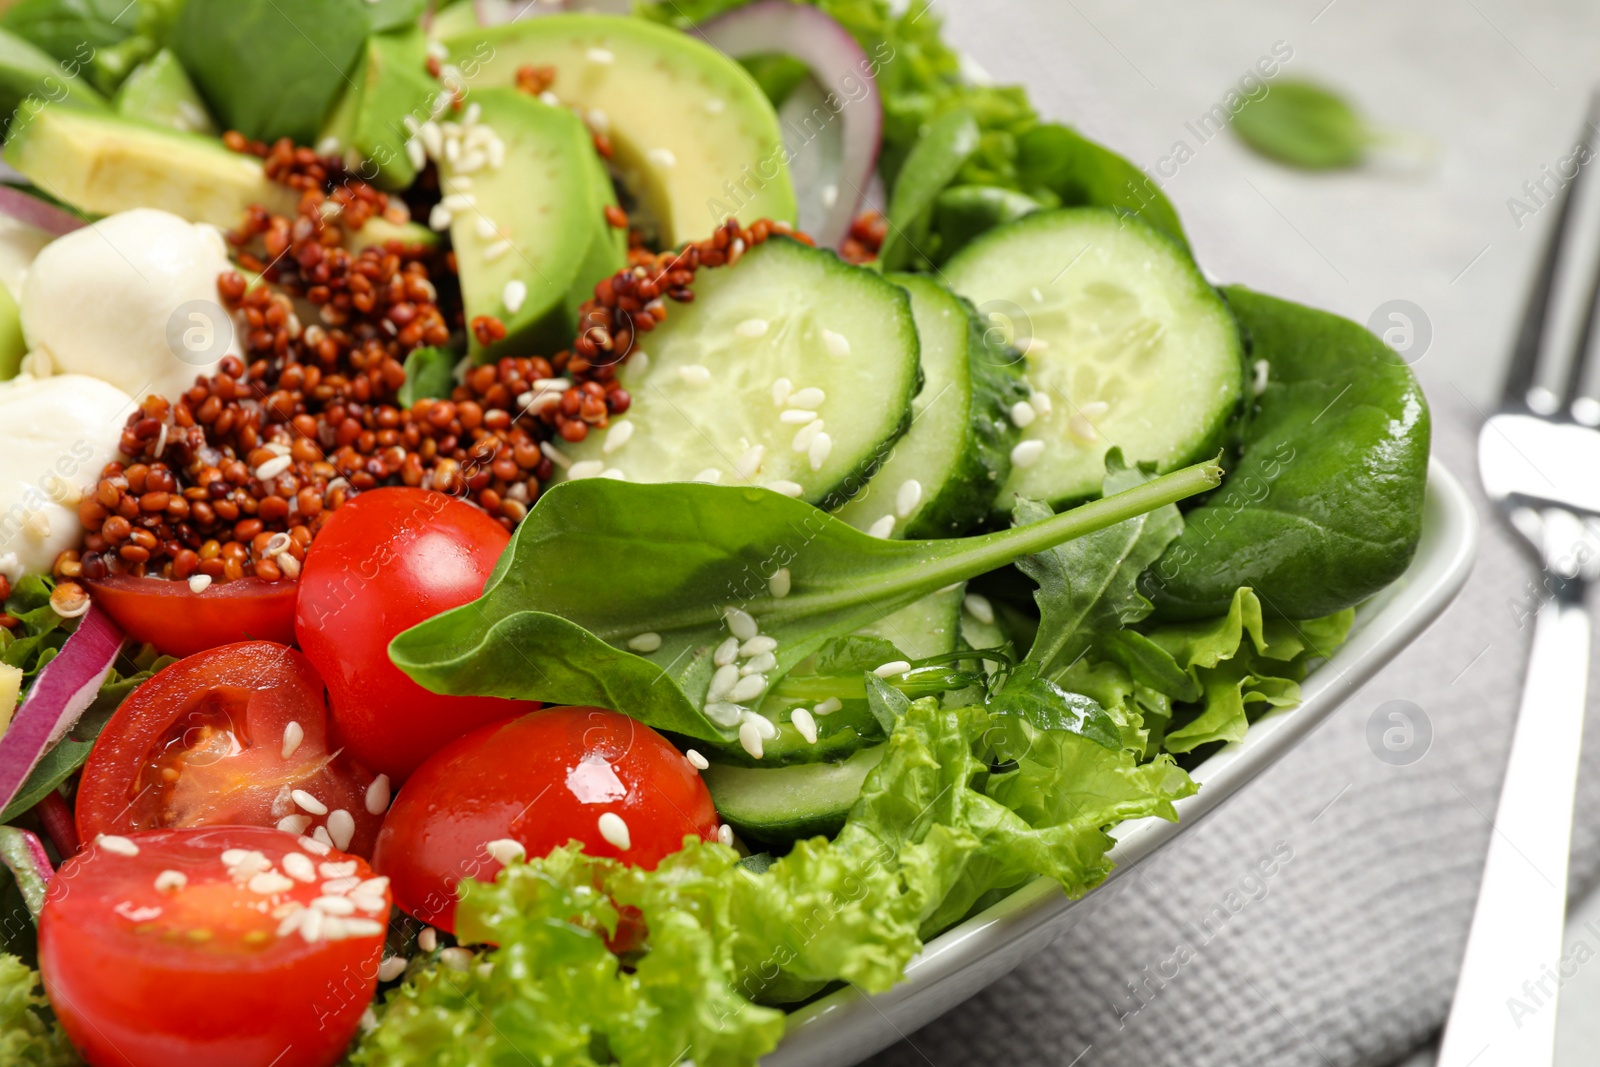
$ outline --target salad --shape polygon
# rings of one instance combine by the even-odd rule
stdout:
[[[0,1062],[109,1065],[753,1064],[783,1038],[787,1011],[836,989],[888,990],[929,939],[1040,877],[1079,897],[1108,876],[1109,831],[1127,819],[1175,818],[1198,761],[1298,700],[1300,680],[1345,639],[1356,606],[1402,575],[1419,540],[1429,412],[1410,371],[1359,325],[1203,275],[1171,203],[1141,169],[967,69],[930,16],[875,0],[681,0],[614,14],[492,0],[21,0],[0,14],[0,91],[10,183],[0,187],[0,756]]]

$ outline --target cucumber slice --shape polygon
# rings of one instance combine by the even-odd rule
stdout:
[[[969,303],[925,275],[891,275],[891,279],[909,292],[920,341],[924,387],[912,403],[913,423],[869,484],[836,513],[857,528],[884,536],[927,538],[957,537],[986,518],[1011,468],[1010,453],[1021,433],[1008,416],[1012,405],[1028,398],[1028,388],[1021,382],[1022,358],[992,331],[986,330]]]
[[[997,322],[1006,322],[1028,357],[1028,374],[1040,412],[1023,431],[1023,441],[1013,453],[1014,468],[995,504],[1004,513],[1018,494],[1061,506],[1099,495],[1108,449],[1118,445],[1129,462],[1150,462],[1164,473],[1216,453],[1246,391],[1239,331],[1227,306],[1183,249],[1164,234],[1138,219],[1103,208],[1070,208],[1032,214],[978,238],[943,268],[951,285]]]
[[[743,837],[765,843],[779,843],[817,835],[837,833],[860,794],[865,778],[882,759],[887,746],[881,744],[858,751],[842,762],[801,764],[777,767],[751,767],[714,764],[701,774],[722,819],[733,826]]]
[[[784,238],[773,238],[748,252],[735,266],[702,271],[695,282],[693,303],[672,306],[667,321],[643,337],[618,377],[634,398],[627,415],[567,451],[573,461],[564,478],[603,475],[641,482],[707,480],[768,486],[820,505],[839,503],[860,489],[910,423],[911,403],[920,385],[917,332],[906,292],[871,271],[848,265],[833,254]],[[818,420],[806,425],[805,411],[815,412]]]

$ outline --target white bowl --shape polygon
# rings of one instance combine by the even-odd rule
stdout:
[[[1111,880],[1127,875],[1159,848],[1186,831],[1288,751],[1435,620],[1463,587],[1473,564],[1477,535],[1476,511],[1459,483],[1435,460],[1430,466],[1421,542],[1410,567],[1399,580],[1360,607],[1349,640],[1303,682],[1301,705],[1257,720],[1242,741],[1223,748],[1193,771],[1200,792],[1178,802],[1179,823],[1152,818],[1125,823],[1113,832],[1118,842],[1110,854],[1116,865]],[[932,940],[908,966],[906,982],[883,994],[867,997],[848,987],[794,1012],[783,1043],[762,1061],[764,1067],[831,1067],[859,1062],[972,996],[1051,943],[1070,924],[1073,905],[1056,883],[1040,879]]]

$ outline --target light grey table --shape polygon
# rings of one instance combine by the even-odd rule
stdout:
[[[1584,0],[1154,0],[934,0],[952,39],[998,80],[1024,80],[1042,114],[1068,121],[1152,171],[1180,211],[1200,262],[1215,279],[1242,282],[1367,322],[1388,301],[1410,301],[1431,338],[1415,367],[1436,407],[1436,451],[1463,481],[1476,480],[1472,449],[1478,411],[1489,411],[1547,223],[1548,172],[1570,155],[1591,86],[1600,79],[1600,6]],[[1458,607],[1279,768],[1095,914],[1099,916],[983,995],[881,1056],[881,1065],[1040,1062],[1152,1066],[1173,1063],[1382,1064],[1421,1044],[1443,1016],[1470,914],[1527,645],[1512,609],[1528,573],[1515,546],[1489,526],[1478,572]],[[1293,51],[1282,72],[1332,83],[1407,144],[1361,172],[1309,177],[1248,154],[1230,134],[1201,138],[1198,121],[1273,49]],[[1127,988],[1191,917],[1237,886],[1228,851],[1268,848],[1281,835],[1295,843],[1295,872],[1243,910],[1185,979],[1131,1016]],[[1433,717],[1434,749],[1414,767],[1383,766],[1367,748],[1368,719],[1389,699],[1413,700]],[[1560,1064],[1591,1064],[1600,1041],[1600,966],[1583,966],[1561,992]],[[1592,880],[1600,853],[1600,743],[1586,745],[1574,882]],[[1600,954],[1600,898],[1575,910],[1569,938]],[[1600,731],[1592,698],[1590,740]]]

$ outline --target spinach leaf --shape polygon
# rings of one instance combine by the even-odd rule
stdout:
[[[887,216],[888,231],[880,251],[879,259],[885,271],[901,270],[910,265],[925,267],[933,252],[928,246],[933,206],[936,198],[956,177],[967,160],[978,147],[980,134],[978,124],[970,112],[960,109],[945,115],[931,124],[912,149],[894,185]]]
[[[1067,666],[1085,652],[1097,634],[1119,630],[1149,615],[1152,605],[1136,589],[1140,572],[1158,559],[1184,526],[1176,505],[1169,505],[1017,561],[1017,568],[1039,584],[1034,596],[1039,608],[1040,624],[1025,662],[1037,664],[1045,678]],[[1147,483],[1151,476],[1136,468],[1125,468],[1119,450],[1108,454],[1108,473],[1103,485],[1107,496]],[[1048,506],[1020,498],[1013,509],[1015,523],[1033,523],[1050,514]]]
[[[376,33],[407,27],[415,25],[429,5],[429,0],[367,0],[367,6],[371,32]]]
[[[1324,87],[1306,81],[1286,80],[1269,82],[1266,95],[1246,99],[1233,118],[1233,129],[1246,145],[1267,158],[1305,169],[1318,170],[1347,168],[1360,164],[1374,138],[1363,119],[1343,97]]]
[[[886,735],[891,735],[898,720],[904,716],[913,702],[898,689],[889,685],[886,681],[870,671],[863,673],[868,709]]]
[[[406,379],[398,392],[399,403],[407,409],[418,400],[428,398],[448,398],[455,384],[454,367],[460,358],[450,350],[437,347],[420,347],[412,351],[406,358],[404,365]]]
[[[366,0],[187,0],[174,26],[171,45],[223,126],[267,142],[287,136],[299,144],[314,144],[324,117],[350,82],[349,74],[357,63],[369,26]]]
[[[1169,235],[1187,250],[1188,244],[1175,209],[1153,180],[1126,159],[1061,124],[1039,124],[1019,137],[1017,143],[1017,175],[1021,191],[1038,200],[1055,201],[1064,206],[1103,206],[1129,211]]]
[[[69,73],[87,72],[92,82],[105,94],[114,91],[121,79],[102,76],[96,66],[97,57],[134,36],[139,20],[139,0],[22,0],[0,16],[0,26],[35,45],[62,63]]]
[[[1141,580],[1141,589],[1156,605],[1156,616],[1169,620],[1203,618],[1226,613],[1238,587],[1250,586],[1270,613],[1293,619],[1318,618],[1357,604],[1398,578],[1409,564],[1419,539],[1429,451],[1430,423],[1426,399],[1412,374],[1375,335],[1347,319],[1231,286],[1224,293],[1253,344],[1252,358],[1267,363],[1267,385],[1243,430],[1241,454],[1220,490],[1185,516],[1185,529]]]
[[[761,489],[693,484],[635,485],[601,478],[564,483],[545,494],[518,530],[480,599],[401,632],[390,644],[391,659],[412,678],[435,692],[508,696],[566,704],[593,704],[626,713],[656,728],[721,742],[732,738],[727,709],[714,702],[721,723],[703,712],[713,671],[712,654],[736,624],[743,631],[752,623],[778,642],[769,686],[833,638],[849,634],[933,591],[1192,495],[1218,484],[1220,468],[1201,463],[1041,521],[978,537],[933,541],[891,541],[872,537],[803,502]],[[774,597],[768,580],[781,567],[791,575],[787,596]],[[629,652],[629,642],[648,632],[660,645],[650,652]]]
[[[977,237],[995,227],[1022,217],[1040,209],[1039,202],[1021,193],[994,186],[961,185],[951,187],[939,194],[934,207],[933,227],[937,243],[937,261],[943,263]]]

